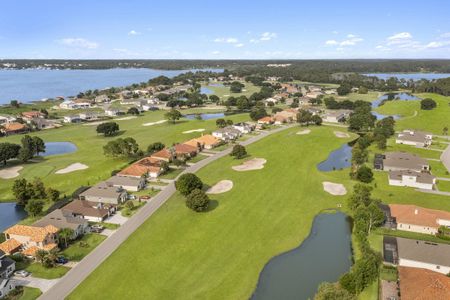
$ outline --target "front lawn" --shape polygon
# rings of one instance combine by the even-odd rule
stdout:
[[[68,260],[80,261],[103,241],[106,239],[106,236],[98,234],[92,233],[86,233],[82,238],[72,242],[67,248],[61,251],[61,255],[65,256]]]
[[[184,197],[178,194],[174,195],[72,293],[68,299],[93,299],[99,294],[108,299],[138,298],[161,299],[248,299],[256,286],[259,274],[266,263],[274,256],[298,246],[309,234],[313,219],[321,210],[346,203],[347,196],[333,196],[323,191],[322,181],[342,182],[349,190],[353,184],[348,175],[348,170],[335,174],[318,171],[316,165],[327,157],[330,151],[353,139],[339,139],[333,135],[333,128],[323,127],[310,127],[312,133],[302,136],[294,134],[299,128],[287,129],[246,147],[251,157],[264,158],[268,160],[263,169],[245,172],[236,172],[230,168],[243,162],[226,156],[201,169],[197,174],[209,187],[221,180],[227,179],[234,182],[233,189],[223,194],[210,195],[212,200],[210,211],[203,213],[195,213],[186,208]]]
[[[42,293],[40,289],[36,288],[26,287],[22,286],[18,286],[15,291],[10,292],[4,299],[7,300],[34,300],[38,298]]]
[[[33,277],[41,278],[46,279],[54,279],[59,278],[65,275],[70,269],[70,268],[62,266],[58,266],[51,268],[46,268],[39,263],[20,263],[22,264],[17,264],[17,269],[20,269],[19,266],[26,266],[24,269],[32,274]]]
[[[200,161],[208,157],[208,156],[200,154],[198,154],[194,157],[192,158],[187,162],[194,163],[195,163]]]
[[[180,168],[176,169],[174,168],[170,168],[167,172],[160,176],[159,175],[159,179],[175,179],[182,171],[183,173],[184,168]]]
[[[140,202],[137,200],[128,200],[127,202],[133,203],[134,206],[131,208],[128,207],[124,204],[120,210],[120,213],[125,217],[130,217],[136,213],[146,202],[142,201]]]

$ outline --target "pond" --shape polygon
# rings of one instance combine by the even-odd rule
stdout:
[[[399,79],[412,80],[416,81],[421,79],[425,79],[429,80],[445,78],[450,77],[450,73],[372,73],[370,74],[363,74],[363,75],[376,77],[380,79],[386,80],[390,78],[395,77]]]
[[[410,101],[421,100],[421,99],[409,93],[406,93],[403,92],[399,93],[388,93],[381,96],[374,101],[372,103],[372,108],[376,108],[383,104],[387,101]],[[379,120],[389,116],[390,115],[385,115],[372,111],[372,114],[377,117],[377,120]],[[394,119],[398,120],[401,117],[397,115],[393,115]]]
[[[207,87],[201,87],[200,92],[200,93],[208,95],[214,94],[214,92],[210,89]]]
[[[350,167],[351,165],[352,151],[352,147],[348,144],[344,144],[338,149],[331,152],[326,160],[321,162],[317,166],[318,170],[326,172],[331,171],[337,170]]]
[[[202,120],[206,120],[220,118],[222,118],[226,115],[223,113],[201,113],[203,114],[190,114],[184,115],[184,117],[190,120],[195,120],[197,117],[199,115],[201,116]]]
[[[14,225],[23,219],[27,216],[27,214],[22,207],[18,206],[17,207],[15,202],[0,202],[0,232],[2,232],[9,227]]]
[[[316,216],[309,236],[300,246],[288,252],[282,254],[271,259],[266,265],[260,275],[258,284],[251,298],[253,300],[264,300],[281,299],[285,300],[296,299],[312,299],[317,291],[319,285],[323,282],[333,282],[338,281],[339,277],[350,270],[352,263],[351,232],[351,224],[347,216],[339,211],[335,213],[323,213]]]
[[[46,152],[39,154],[42,156],[47,156],[54,155],[71,153],[77,151],[77,147],[73,143],[67,142],[46,142],[45,144],[46,148]]]

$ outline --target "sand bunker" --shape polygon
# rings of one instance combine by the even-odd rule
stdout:
[[[349,134],[344,132],[338,131],[334,131],[335,136],[339,138],[349,138],[350,136]]]
[[[236,171],[246,171],[263,169],[266,162],[266,159],[260,158],[254,158],[252,159],[247,161],[242,164],[237,166],[233,166],[232,169]]]
[[[65,174],[79,170],[83,170],[89,168],[87,165],[80,163],[73,163],[67,167],[59,170],[54,173],[59,174]]]
[[[233,182],[229,180],[222,180],[220,181],[206,191],[206,193],[211,194],[217,194],[224,193],[230,191],[233,187]]]
[[[5,179],[9,179],[14,178],[20,175],[19,172],[24,168],[21,166],[13,166],[15,167],[11,167],[0,170],[0,178]]]
[[[325,191],[332,195],[343,195],[347,194],[347,191],[344,185],[325,181],[323,184],[324,191]]]
[[[115,120],[120,121],[125,120],[129,120],[137,118],[136,116],[127,116],[129,117],[124,117],[115,119]]]
[[[159,121],[147,123],[141,124],[144,126],[151,126],[161,124],[167,122],[167,120],[161,120]]]
[[[206,130],[202,128],[203,129],[196,129],[192,130],[184,131],[181,133],[186,134],[196,132],[202,132]]]
[[[310,133],[312,131],[310,129],[307,129],[300,131],[295,134],[299,135],[305,135]]]

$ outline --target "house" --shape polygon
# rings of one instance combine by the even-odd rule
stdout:
[[[3,125],[2,124],[1,132],[5,135],[17,134],[24,133],[28,132],[30,130],[27,125],[16,122],[10,122],[12,123],[7,123]]]
[[[337,123],[345,121],[350,115],[351,111],[345,110],[339,110],[335,111],[329,111],[324,114],[323,117],[322,116],[324,122],[333,123]]]
[[[279,101],[279,100],[273,97],[269,97],[271,98],[268,98],[262,101],[264,102],[266,106],[272,106],[278,103]]]
[[[413,268],[400,266],[398,267],[399,283],[401,298],[405,300],[412,299],[428,299],[432,300],[443,299],[450,299],[450,278],[440,273],[422,268]]]
[[[132,176],[128,175],[124,176],[113,176],[107,180],[106,181],[107,183],[112,185],[116,187],[121,187],[126,190],[128,191],[132,191],[136,192],[144,188],[146,184],[146,181],[143,175],[147,175],[147,173],[151,173],[148,170],[147,172],[140,176]],[[139,168],[139,164],[135,163],[126,169],[131,168],[134,170]],[[133,174],[131,173],[133,172],[129,171],[126,173]],[[136,175],[139,173],[137,172],[134,174]],[[137,164],[138,167],[134,166]]]
[[[425,132],[421,131],[411,130],[404,130],[404,131],[398,134],[396,140],[396,144],[401,144],[410,145],[418,147],[426,147],[431,145],[433,136],[432,133]]]
[[[108,103],[110,102],[110,98],[107,95],[103,94],[104,95],[99,95],[94,98],[95,103]]]
[[[197,147],[186,144],[175,144],[173,147],[175,154],[177,159],[188,159],[196,156],[199,151],[199,148]]]
[[[281,125],[279,124],[290,123],[297,120],[297,113],[299,113],[295,110],[282,110],[284,111],[277,112],[274,116],[274,124]]]
[[[152,154],[151,157],[157,160],[161,160],[163,161],[170,162],[175,158],[175,154],[173,151],[173,149],[169,149],[165,148],[161,150]]]
[[[6,124],[8,123],[15,122],[16,120],[16,118],[12,116],[0,116],[0,125]]]
[[[65,118],[63,119],[64,123],[80,123],[82,120],[80,116],[81,115],[68,115],[63,117]]]
[[[422,158],[415,154],[404,152],[387,152],[382,157],[382,163],[380,167],[379,163],[376,167],[379,168],[381,167],[381,170],[389,171],[410,170],[418,172],[429,171],[430,167],[428,161]]]
[[[27,121],[31,121],[34,118],[44,118],[45,116],[44,114],[38,111],[29,111],[27,112],[22,112],[21,115],[23,119]]]
[[[99,118],[99,114],[95,112],[83,112],[79,114],[80,119],[84,121],[89,121],[98,120]]]
[[[397,237],[397,243],[398,265],[400,266],[426,269],[447,275],[450,271],[450,245],[438,243],[401,238]]]
[[[62,109],[73,109],[71,110],[78,109],[86,109],[91,107],[91,103],[83,99],[78,99],[74,100],[68,100],[63,102],[58,106]]]
[[[56,209],[38,221],[33,224],[33,226],[41,227],[45,227],[51,225],[57,228],[61,229],[68,228],[73,230],[74,234],[72,238],[76,238],[81,236],[87,232],[89,226],[88,221],[82,218],[71,213],[60,209]]]
[[[220,128],[215,131],[212,132],[212,135],[215,137],[224,141],[236,140],[238,138],[242,135],[240,131],[230,126],[228,126],[224,128]]]
[[[258,124],[263,124],[268,125],[273,124],[275,120],[274,119],[274,118],[270,116],[267,116],[262,118],[257,121]]]
[[[10,247],[10,244],[15,244],[19,243],[20,247],[15,249],[20,249],[21,253],[27,256],[34,256],[37,250],[42,250],[49,251],[57,249],[57,233],[59,230],[58,228],[52,225],[48,225],[44,227],[31,226],[25,225],[14,225],[4,231],[6,241],[0,245],[0,249],[6,248],[4,246]],[[15,240],[14,242],[8,242],[11,240]],[[2,245],[6,243],[3,247]]]
[[[321,112],[322,114],[322,110],[319,108],[311,107],[309,107],[305,109],[313,115],[320,115]]]
[[[75,216],[81,217],[89,221],[94,222],[101,222],[110,216],[115,213],[116,207],[113,205],[106,204],[84,200],[76,200],[78,199],[72,201],[60,209],[65,213],[68,212]]]
[[[132,98],[130,99],[123,99],[121,102],[122,104],[127,105],[132,105],[140,107],[148,102],[144,99],[138,99]]]
[[[388,206],[396,229],[401,230],[434,235],[437,234],[440,226],[450,226],[450,213],[445,211],[430,209],[421,207],[414,205],[391,204]]]
[[[125,112],[119,109],[110,108],[106,108],[108,109],[105,109],[105,115],[110,116],[115,116],[124,115],[125,113]]]
[[[16,288],[15,281],[9,279],[12,276],[15,269],[15,261],[12,259],[6,256],[6,253],[0,250],[0,299],[7,295],[10,292]]]
[[[248,123],[242,122],[241,123],[237,123],[232,125],[232,127],[240,131],[241,133],[246,134],[252,132],[255,128],[256,127]]]
[[[39,130],[50,129],[55,128],[62,125],[60,125],[53,121],[41,118],[33,118],[29,123],[35,128]]]
[[[394,171],[389,171],[389,185],[396,186],[403,186],[429,190],[433,190],[433,188],[436,183],[436,177],[428,173],[424,172],[419,172],[408,170],[398,170]]]
[[[102,203],[118,205],[125,202],[127,199],[128,194],[127,194],[126,190],[120,187],[113,186],[113,185],[106,182],[101,182],[83,192],[79,196],[79,200],[85,200]]]
[[[147,157],[138,161],[127,167],[118,173],[119,177],[133,177],[134,179],[138,179],[138,181],[130,182],[124,182],[124,179],[117,178],[114,180],[118,180],[125,184],[124,189],[131,190],[137,189],[138,190],[142,189],[145,185],[145,180],[141,183],[142,177],[157,178],[163,171],[161,164],[161,160],[153,157]]]
[[[197,147],[201,150],[202,149],[212,149],[218,146],[222,143],[222,141],[212,135],[208,134],[206,135],[202,135],[201,137],[192,139],[184,143],[184,144],[192,146]]]

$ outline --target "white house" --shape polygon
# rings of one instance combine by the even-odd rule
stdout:
[[[95,112],[83,112],[79,114],[80,119],[87,121],[97,120],[99,118],[99,114]]]
[[[404,130],[404,131],[398,134],[396,140],[396,144],[401,144],[410,145],[418,147],[426,147],[431,145],[433,136],[432,133],[425,132],[413,130]]]
[[[268,98],[262,101],[264,102],[266,106],[267,106],[271,105],[268,103],[272,103],[274,105],[278,103],[278,100],[276,98],[270,97],[272,98]]]
[[[234,140],[238,138],[242,135],[241,131],[238,130],[230,126],[229,127],[221,128],[213,132],[212,133],[213,136],[220,139],[224,141]]]
[[[15,122],[16,120],[16,118],[11,116],[0,116],[0,125],[3,124],[12,123],[10,122]]]
[[[253,131],[255,127],[250,124],[243,122],[239,123],[237,123],[232,125],[232,127],[238,130],[242,133],[245,134],[249,133]]]
[[[103,94],[101,95],[99,95],[95,97],[94,101],[97,103],[106,103],[110,102],[110,99],[107,95]]]
[[[412,187],[421,189],[432,190],[436,182],[436,177],[428,173],[417,172],[410,170],[399,170],[395,171],[389,171],[389,185],[395,186],[399,186]]]
[[[2,279],[4,278],[0,278],[0,299],[4,298],[7,295],[13,290],[17,287],[16,286],[15,281],[8,278]]]
[[[352,112],[345,110],[338,110],[336,111],[329,111],[324,114],[323,117],[322,116],[324,122],[333,123],[337,123],[341,121],[346,119],[350,114]]]
[[[80,115],[66,115],[68,116],[64,116],[64,123],[77,123],[81,122],[82,119],[81,119]]]

